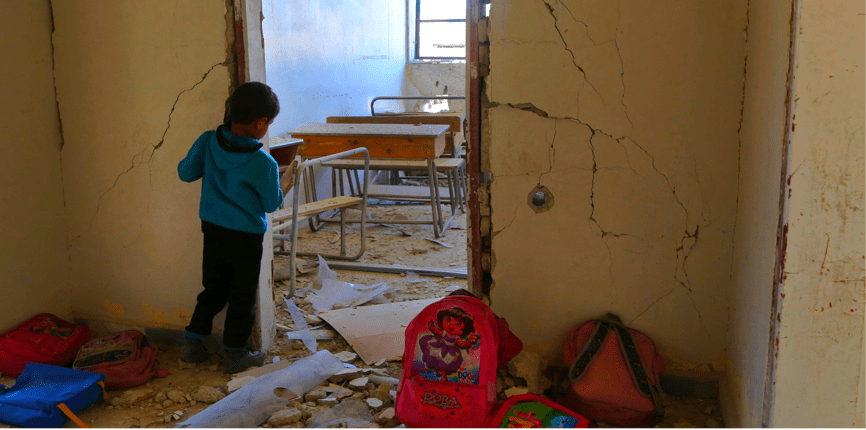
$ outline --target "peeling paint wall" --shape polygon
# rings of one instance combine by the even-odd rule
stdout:
[[[802,0],[800,8],[795,79],[794,105],[789,160],[787,234],[787,252],[783,254],[784,270],[777,315],[778,335],[773,408],[766,420],[766,425],[778,427],[864,427],[863,347],[864,335],[864,274],[866,259],[864,248],[864,118],[864,50],[864,2]]]
[[[227,44],[227,9],[225,0],[185,2],[146,1],[126,2],[106,1],[53,2],[56,30],[54,36],[57,94],[65,144],[61,155],[69,230],[69,281],[75,293],[74,311],[88,317],[127,321],[141,326],[185,327],[201,287],[201,237],[198,210],[201,183],[185,184],[178,179],[176,167],[197,137],[222,122],[225,100],[229,94],[231,57]]]
[[[437,95],[466,96],[466,62],[458,62],[428,63],[408,62],[406,66],[402,96],[430,96]],[[466,113],[466,102],[461,100],[438,100],[437,103],[447,103],[447,110],[453,112]],[[407,101],[406,111],[421,111],[425,105],[429,105],[431,101]],[[377,112],[381,110],[377,101]],[[386,107],[386,103],[382,102],[382,107]],[[438,111],[439,106],[435,106]]]
[[[268,82],[281,99],[281,111],[271,128],[271,136],[277,136],[301,125],[309,123],[324,123],[327,116],[344,115],[370,115],[370,101],[376,96],[401,95],[406,47],[406,0],[377,0],[360,3],[327,1],[291,2],[263,0],[263,28]]]
[[[511,0],[493,3],[490,18],[490,71],[485,83],[489,102],[489,145],[486,155],[492,177],[490,192],[492,243],[493,310],[507,318],[529,349],[553,355],[571,326],[609,311],[617,313],[630,325],[652,336],[672,367],[722,370],[728,323],[727,303],[737,197],[738,132],[743,94],[746,12],[746,1],[720,2],[663,1],[659,2],[627,2],[592,0]],[[539,185],[549,188],[554,201],[549,211],[537,213],[529,205],[529,192]]]
[[[787,87],[791,33],[792,1],[768,2],[749,2],[746,74],[743,116],[740,134],[740,155],[734,257],[731,272],[729,331],[727,342],[727,385],[733,398],[730,406],[739,419],[738,426],[760,427],[762,423],[772,296],[776,255],[776,234],[778,224],[787,99]]]
[[[9,2],[3,4],[3,12],[0,16],[0,37],[3,41],[3,60],[0,66],[0,78],[4,84],[0,88],[0,127],[3,131],[0,140],[7,153],[0,160],[0,194],[4,203],[0,207],[0,236],[4,240],[0,250],[0,303],[4,304],[0,317],[0,334],[40,312],[51,312],[67,318],[71,310],[72,293],[66,278],[68,268],[67,233],[63,194],[60,147],[61,141],[54,92],[51,36],[52,28],[49,2]]]

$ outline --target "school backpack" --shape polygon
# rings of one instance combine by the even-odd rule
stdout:
[[[664,410],[659,399],[659,384],[661,374],[664,370],[664,363],[652,340],[642,333],[626,327],[618,316],[608,313],[604,318],[588,321],[572,329],[568,334],[563,355],[564,364],[570,365],[568,373],[570,385],[561,404],[590,419],[624,427],[640,427],[649,426],[663,418]]]
[[[502,403],[490,417],[487,427],[492,428],[587,428],[590,420],[542,396],[533,394],[523,394],[510,397]]]
[[[72,367],[76,369],[95,372],[106,376],[105,384],[107,389],[124,389],[144,384],[154,377],[164,377],[168,375],[168,370],[157,370],[157,350],[148,344],[146,337],[137,330],[129,330],[92,340],[81,347]]]
[[[10,388],[0,385],[0,422],[27,428],[58,428],[70,418],[81,427],[89,427],[74,415],[104,398],[103,375],[56,366],[34,363],[28,363],[20,374],[14,386]]]
[[[90,339],[91,333],[88,327],[67,322],[50,313],[42,313],[28,320],[0,337],[0,372],[17,378],[24,369],[27,363],[39,363],[60,366],[68,366],[73,360],[78,349]]]
[[[403,358],[403,374],[397,390],[396,401],[396,415],[400,421],[410,427],[444,428],[485,426],[495,403],[497,358],[499,343],[498,327],[494,315],[486,305],[476,298],[465,296],[449,296],[424,308],[409,324],[405,333],[405,346]]]
[[[498,317],[493,313],[496,322],[499,339],[499,345],[497,353],[497,368],[502,369],[509,361],[515,357],[522,351],[523,345],[522,341],[510,330],[508,323],[505,318]],[[468,296],[478,299],[474,294],[464,289],[459,289],[450,293],[449,296]]]

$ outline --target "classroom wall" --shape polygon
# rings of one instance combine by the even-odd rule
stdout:
[[[569,327],[611,311],[620,315],[625,323],[652,336],[672,369],[723,370],[728,321],[728,294],[736,214],[738,149],[744,78],[746,1],[722,2],[663,1],[650,3],[591,0],[537,1],[505,0],[493,3],[490,14],[490,74],[485,80],[490,109],[485,112],[490,141],[482,143],[482,171],[491,172],[490,197],[492,240],[492,307],[498,315],[505,317],[528,349],[553,357],[559,349]],[[554,203],[548,211],[535,212],[530,202],[537,186],[548,188]]]
[[[426,63],[418,62],[408,62],[406,66],[403,90],[402,96],[433,96],[437,95],[466,96],[466,62],[458,62]],[[420,100],[406,102],[406,109],[412,111],[420,111],[433,108],[438,109],[446,107],[450,111],[461,113],[466,113],[466,102],[462,100]],[[377,112],[388,106],[385,102],[377,102]]]
[[[771,307],[777,247],[777,230],[780,212],[779,207],[787,109],[787,89],[793,1],[778,2],[749,2],[749,15],[744,109],[740,140],[736,227],[734,237],[734,252],[729,295],[729,331],[726,343],[727,357],[725,392],[733,396],[727,406],[743,427],[761,427],[767,374],[768,338],[770,331]]]
[[[782,251],[784,276],[779,295],[779,312],[772,317],[779,324],[773,407],[766,424],[773,427],[864,427],[864,421],[864,294],[864,209],[866,202],[864,195],[864,81],[864,11],[864,2],[801,0],[796,52],[794,107],[789,158],[789,179],[786,247]]]
[[[0,79],[4,83],[0,88],[0,130],[0,142],[7,153],[0,158],[0,198],[4,202],[0,207],[0,236],[4,239],[0,250],[0,304],[0,334],[41,312],[51,312],[68,319],[72,308],[72,292],[67,278],[69,251],[61,163],[61,141],[54,92],[51,34],[52,30],[49,2],[5,2],[0,15],[0,40],[4,40]]]
[[[360,3],[353,3],[318,0],[306,2],[284,2],[276,0],[263,0],[263,32],[268,83],[280,97],[281,111],[271,128],[270,136],[278,136],[306,123],[324,123],[328,116],[341,115],[370,115],[370,101],[377,96],[400,95],[403,83],[404,66],[406,62],[406,3],[402,0],[376,0]]]
[[[69,284],[75,292],[73,307],[78,315],[97,320],[120,321],[140,326],[182,328],[187,324],[201,288],[201,238],[198,210],[201,182],[188,184],[178,180],[176,167],[199,135],[221,123],[230,83],[229,70],[235,68],[227,44],[233,19],[225,0],[166,3],[158,0],[129,2],[103,0],[53,2],[56,30],[54,36],[57,96],[64,133],[62,164],[69,231]]]

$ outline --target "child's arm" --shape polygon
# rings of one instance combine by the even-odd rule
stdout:
[[[186,182],[192,182],[203,177],[204,163],[204,144],[205,134],[202,134],[195,142],[190,149],[186,157],[178,164],[178,174],[180,179]]]
[[[251,177],[254,178],[252,182],[258,194],[263,210],[267,213],[274,212],[281,206],[283,199],[283,193],[280,186],[281,182],[279,177],[278,166],[276,162],[268,154],[263,154],[267,158],[260,158],[257,164],[249,166],[256,171],[248,172]]]

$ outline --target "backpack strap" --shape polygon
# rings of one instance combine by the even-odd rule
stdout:
[[[603,341],[609,333],[609,325],[604,321],[600,320],[596,320],[596,326],[589,339],[570,367],[567,376],[572,383],[580,379],[585,370],[592,361],[595,355],[600,349]]]
[[[64,403],[57,404],[57,406],[66,416],[81,428],[91,428],[74,414]]]
[[[612,325],[618,334],[617,339],[626,361],[629,372],[635,385],[644,396],[652,399],[655,411],[655,418],[660,422],[664,416],[664,409],[660,398],[658,386],[652,383],[647,374],[644,364],[637,348],[634,343],[633,338],[624,325],[620,324]]]

